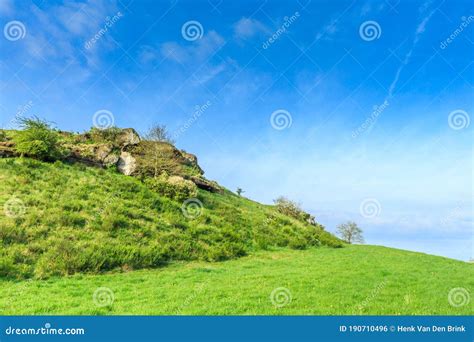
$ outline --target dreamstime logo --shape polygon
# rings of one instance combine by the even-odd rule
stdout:
[[[284,21],[282,25],[275,32],[262,44],[262,48],[267,50],[270,46],[272,44],[279,39],[282,34],[286,33],[288,28],[300,17],[300,14],[297,10],[294,14],[289,17],[287,16],[284,17]]]
[[[104,109],[102,109],[94,113],[93,120],[93,126],[101,130],[104,130],[110,128],[114,125],[114,118],[113,113],[109,111]]]
[[[461,201],[461,202],[458,203],[456,207],[449,211],[448,215],[443,218],[440,223],[442,225],[448,225],[455,219],[461,217],[462,213],[462,209],[465,203]]]
[[[470,302],[470,295],[467,289],[463,288],[453,288],[449,291],[448,296],[448,300],[451,306],[456,307],[460,307],[466,305]]]
[[[362,39],[366,41],[372,41],[377,39],[380,38],[382,31],[380,25],[375,21],[366,21],[360,25],[359,30],[359,34]]]
[[[382,104],[378,106],[376,104],[373,108],[373,110],[371,114],[357,129],[352,132],[352,138],[356,138],[358,136],[366,130],[371,127],[375,124],[378,118],[382,113],[389,105],[389,103],[386,99]]]
[[[278,109],[272,113],[270,118],[270,122],[273,128],[277,130],[282,130],[291,127],[292,123],[292,118],[291,114],[287,111],[283,109]]]
[[[470,15],[469,17],[465,17],[465,16],[461,17],[461,24],[449,35],[450,36],[440,43],[440,48],[444,50],[447,46],[455,40],[469,25],[473,20],[474,22],[474,16]]]
[[[203,27],[200,22],[193,20],[184,23],[181,29],[181,31],[183,38],[189,41],[194,41],[202,38],[204,31]]]
[[[363,217],[368,218],[374,218],[378,216],[380,214],[381,210],[381,205],[379,201],[377,199],[373,198],[367,198],[362,201],[360,205],[360,213]]]
[[[106,18],[105,23],[101,29],[95,33],[93,37],[87,41],[84,45],[84,47],[88,50],[93,47],[94,44],[105,35],[112,26],[119,20],[123,17],[123,15],[120,11],[115,14],[112,18],[108,16]]]
[[[4,212],[7,217],[13,218],[20,217],[25,214],[26,210],[26,207],[22,200],[18,198],[14,197],[11,197],[4,205]]]
[[[195,108],[193,115],[187,120],[185,124],[181,125],[173,134],[172,137],[175,141],[192,126],[200,117],[212,104],[212,102],[208,100],[204,105],[196,105]]]
[[[459,109],[451,112],[448,117],[448,123],[450,127],[454,130],[460,130],[469,127],[470,123],[470,118],[467,112],[463,110]]]
[[[110,288],[106,287],[100,287],[95,290],[95,291],[93,295],[93,300],[96,306],[100,307],[104,307],[112,305],[115,299],[114,293],[113,292]]]
[[[385,280],[382,281],[382,282],[377,285],[360,305],[358,306],[359,310],[361,310],[368,306],[370,303],[371,302],[376,298],[386,285],[387,281]]]
[[[292,297],[291,293],[289,289],[284,287],[278,287],[273,290],[270,295],[270,299],[272,304],[277,308],[281,308],[287,305],[292,302]]]
[[[178,307],[175,313],[175,315],[180,315],[182,311],[190,305],[198,296],[204,289],[204,284],[202,283],[200,284],[199,284],[193,293],[185,299],[184,303]]]
[[[189,219],[194,219],[198,217],[202,214],[203,209],[203,205],[201,201],[199,199],[195,198],[191,198],[184,201],[181,207],[182,212],[185,217]]]
[[[7,23],[4,27],[4,35],[7,40],[12,41],[16,41],[25,38],[26,34],[26,28],[24,24],[22,22],[14,20]]]

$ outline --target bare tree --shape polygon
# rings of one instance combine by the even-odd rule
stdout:
[[[348,222],[341,224],[337,226],[337,232],[343,240],[347,242],[348,243],[364,243],[364,240],[362,234],[363,233],[362,229],[358,227],[356,223],[352,221],[348,221]]]
[[[155,123],[156,124],[153,124],[145,135],[146,139],[151,141],[166,142],[173,144],[175,143],[168,131],[166,126]]]

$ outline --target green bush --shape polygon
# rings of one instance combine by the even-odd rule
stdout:
[[[38,118],[34,117],[35,118],[23,118],[19,119],[22,130],[18,132],[13,138],[17,152],[27,156],[42,160],[55,160],[62,157],[62,152],[58,144],[59,138],[59,133],[51,128],[50,124]]]
[[[279,212],[283,214],[294,218],[303,222],[306,222],[311,224],[316,225],[315,218],[311,215],[302,210],[299,204],[284,197],[281,196],[274,200],[276,208]]]
[[[118,136],[122,131],[120,128],[116,127],[112,127],[104,129],[100,129],[95,127],[92,127],[88,133],[90,136],[93,142],[115,142]]]
[[[163,196],[173,199],[177,201],[182,201],[186,199],[196,197],[197,195],[197,187],[192,181],[186,180],[179,176],[173,176],[169,177],[166,173],[162,173],[159,177],[153,178],[145,179],[145,184],[151,189],[157,193]]]
[[[7,135],[5,131],[4,130],[0,130],[0,142],[2,142],[7,141]]]

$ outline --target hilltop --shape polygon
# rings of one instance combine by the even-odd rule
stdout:
[[[1,131],[0,153],[4,158],[0,160],[0,178],[2,185],[0,204],[4,209],[0,218],[0,244],[0,277],[17,278],[43,278],[81,273],[101,273],[106,271],[161,267],[170,262],[187,260],[220,261],[240,257],[254,251],[283,247],[302,249],[315,246],[343,247],[343,243],[303,212],[292,216],[281,212],[275,207],[258,203],[237,195],[216,183],[205,178],[195,156],[179,150],[170,143],[142,140],[133,129],[92,130],[83,134],[55,131],[47,129],[38,140],[33,141],[34,152],[30,155],[22,150],[25,139],[30,143],[24,131]],[[46,142],[48,134],[55,135],[54,144],[43,150],[41,138]]]

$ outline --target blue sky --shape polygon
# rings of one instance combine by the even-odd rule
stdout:
[[[466,260],[473,258],[473,133],[474,19],[474,7],[470,1],[306,1],[130,1],[2,1],[0,5],[0,23],[4,29],[0,47],[0,126],[9,127],[16,115],[37,115],[53,122],[63,130],[83,131],[98,123],[96,112],[106,117],[98,121],[144,131],[154,122],[165,123],[176,138],[178,147],[196,154],[207,176],[232,189],[242,186],[247,197],[267,203],[281,194],[299,202],[332,232],[343,221],[354,220],[364,229],[366,242],[426,252]]]

